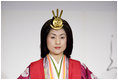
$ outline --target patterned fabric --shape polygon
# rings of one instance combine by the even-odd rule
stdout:
[[[81,63],[81,76],[82,74],[81,79],[97,79],[97,78],[88,68],[84,63]]]
[[[47,55],[47,58],[44,58],[46,60],[47,59],[47,66],[45,67],[45,65],[44,65],[44,71],[46,76],[45,77],[46,79],[49,79],[50,78],[50,79],[58,79],[57,74],[56,74],[56,71],[50,57],[52,57],[53,60],[55,59],[51,55]],[[68,73],[66,72],[67,69],[66,69],[66,56],[64,54],[63,61],[62,61],[62,66],[61,66],[60,76],[59,76],[59,79],[67,79],[67,77],[66,77],[66,73]],[[56,63],[56,61],[53,62],[56,63],[56,67],[58,67],[59,70],[61,64],[60,63],[61,63],[62,58],[60,60],[58,64]],[[48,68],[47,70],[46,68]],[[47,71],[48,71],[48,74]],[[48,75],[48,78],[47,78]],[[50,75],[52,75],[50,76]],[[50,57],[49,57],[50,56]],[[48,59],[47,58],[48,58]],[[45,63],[44,64],[45,64]],[[49,67],[48,67],[49,66]],[[50,71],[51,70],[51,71]],[[49,72],[50,71],[50,72]]]
[[[17,78],[20,79],[30,79],[29,69],[30,67],[29,65],[24,72]]]
[[[97,79],[97,78],[88,68],[85,64],[81,63],[81,79]],[[45,79],[50,79],[49,69],[48,65],[49,67],[49,63],[46,56],[43,61],[44,70],[45,74]],[[29,70],[30,66],[30,64],[26,69],[18,78],[19,79],[30,79],[30,68]],[[69,63],[69,59],[66,57],[65,61],[66,59],[66,71],[67,75],[66,73],[66,79],[68,79],[68,75]]]
[[[51,58],[54,60],[54,62],[59,72],[59,69],[60,69],[60,76],[59,76],[59,79],[68,79],[66,78],[66,60],[65,59],[66,59],[66,56],[64,55],[63,60],[62,60],[62,58],[60,60],[58,64],[56,63],[55,59],[49,54],[49,55],[47,55],[47,58],[49,58],[47,59],[48,65],[46,67],[43,68],[45,69],[44,71],[46,76],[45,77],[46,79],[49,79],[50,78],[50,79],[58,79],[57,74],[56,74],[56,71],[52,61]],[[47,73],[47,71],[45,71],[45,70],[47,70],[46,68],[48,67],[49,69],[48,71],[49,73]],[[61,66],[61,69],[60,69],[60,65],[61,65],[61,60],[62,60],[62,66]],[[46,78],[47,75],[48,74],[48,76],[50,76],[50,77]],[[52,70],[49,72],[49,70]],[[50,58],[51,57],[51,58]],[[45,64],[45,63],[44,64]],[[49,66],[49,67],[48,67]]]
[[[50,79],[49,69],[48,65],[49,66],[48,60],[47,57],[45,57],[43,62],[44,64],[43,63],[45,75],[45,79]]]

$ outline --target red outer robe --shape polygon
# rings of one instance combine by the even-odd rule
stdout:
[[[43,64],[43,58],[39,60],[32,63],[31,62],[30,69],[30,78],[33,79],[45,79],[45,76]],[[69,59],[69,74],[68,78],[71,79],[81,79],[81,68],[80,61],[72,60],[74,59]]]

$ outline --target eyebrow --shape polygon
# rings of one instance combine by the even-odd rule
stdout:
[[[60,34],[60,36],[65,35],[65,33],[61,33],[63,34]],[[51,34],[56,36],[57,35],[53,33],[49,33]]]

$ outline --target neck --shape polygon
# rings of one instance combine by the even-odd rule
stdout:
[[[54,58],[57,63],[59,63],[59,61],[61,58],[63,54],[63,53],[58,54],[54,54],[50,53],[53,58]]]

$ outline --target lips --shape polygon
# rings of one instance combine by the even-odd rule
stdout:
[[[55,49],[60,49],[62,47],[55,47]]]

